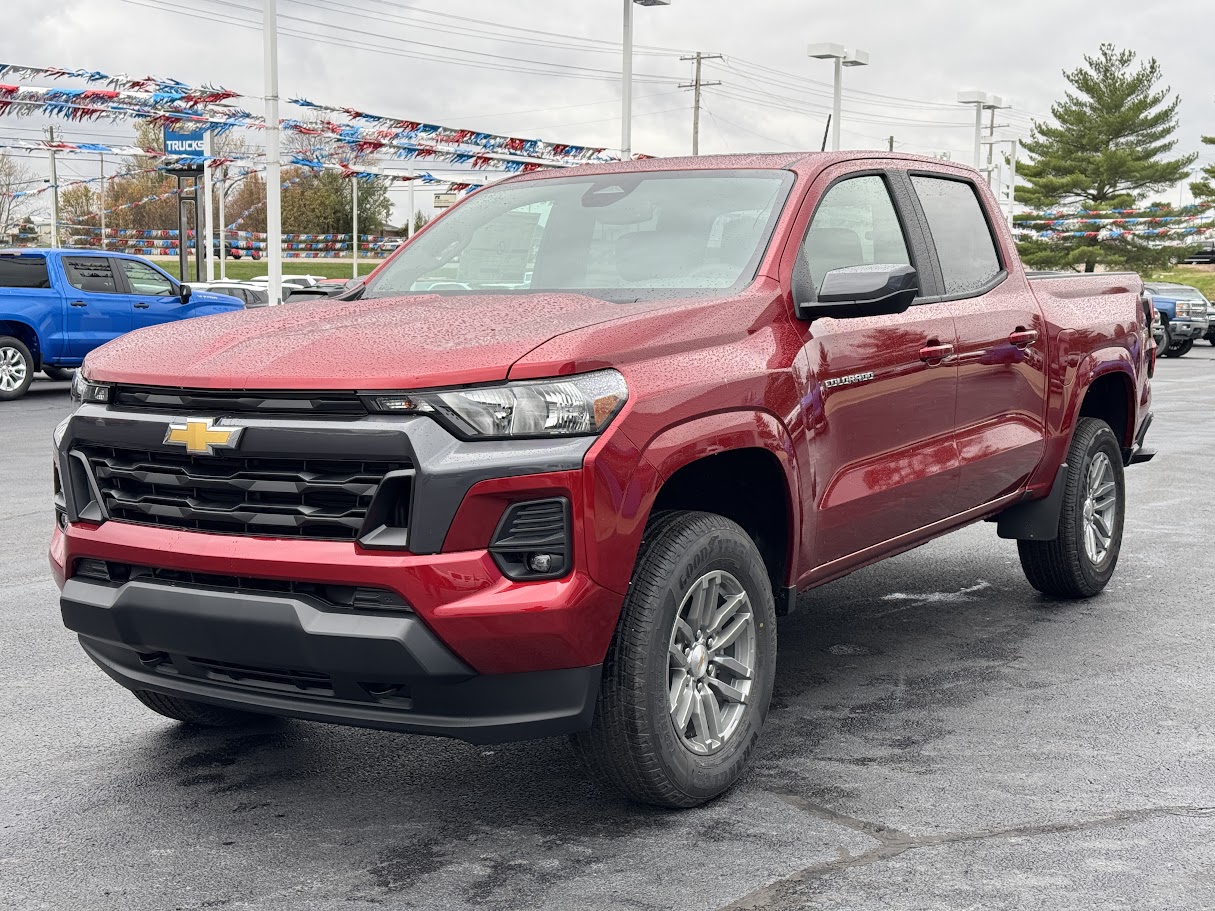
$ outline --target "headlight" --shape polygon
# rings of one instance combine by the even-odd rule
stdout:
[[[71,389],[71,398],[78,403],[99,403],[104,404],[110,402],[110,387],[106,385],[93,383],[84,378],[83,369],[78,369],[73,378]]]
[[[442,422],[458,436],[477,439],[592,435],[601,432],[627,401],[628,390],[623,377],[616,370],[603,370],[570,377],[446,391],[377,395],[370,398],[372,406],[380,412],[429,414]]]

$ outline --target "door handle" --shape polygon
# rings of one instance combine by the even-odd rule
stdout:
[[[87,302],[79,300],[70,302],[70,306],[75,307],[87,307]]]
[[[1018,327],[1009,335],[1009,342],[1014,346],[1022,349],[1027,348],[1035,343],[1038,337],[1038,331],[1022,327]]]
[[[949,357],[953,356],[955,350],[953,344],[942,344],[933,338],[925,346],[921,348],[919,354],[921,360],[930,364],[930,366],[935,366],[934,362],[939,362]]]
[[[138,302],[133,305],[135,309],[148,309],[150,306],[150,304],[143,302]]]

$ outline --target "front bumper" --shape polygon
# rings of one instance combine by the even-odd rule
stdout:
[[[1169,330],[1174,343],[1201,338],[1207,333],[1210,324],[1205,320],[1196,320],[1179,318],[1169,322]]]
[[[410,611],[379,615],[327,609],[304,596],[244,593],[207,586],[171,584],[134,580],[119,584],[72,578],[64,586],[60,605],[65,625],[77,633],[86,652],[109,676],[128,688],[155,691],[202,702],[261,713],[390,730],[451,736],[477,743],[550,736],[584,729],[590,724],[600,673],[599,665],[510,674],[480,675],[456,656]]]

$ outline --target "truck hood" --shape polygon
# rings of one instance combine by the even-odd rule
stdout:
[[[512,363],[556,335],[617,318],[623,312],[618,305],[576,294],[538,294],[534,295],[478,295],[463,297],[428,295],[343,302],[327,299],[183,320],[131,332],[91,352],[84,367],[94,381],[194,388],[242,389],[404,389],[505,380]]]

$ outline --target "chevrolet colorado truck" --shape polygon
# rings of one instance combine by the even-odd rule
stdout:
[[[939,161],[889,154],[845,152],[651,160],[516,176],[473,194],[426,227],[343,299],[243,312],[136,331],[90,354],[77,381],[78,409],[55,430],[55,527],[49,553],[65,623],[98,666],[153,711],[186,722],[226,726],[266,714],[487,742],[568,734],[591,772],[637,800],[682,808],[714,798],[737,780],[760,738],[776,674],[778,620],[805,590],[984,518],[1016,544],[1028,583],[1052,598],[1096,596],[1116,569],[1126,508],[1124,467],[1145,459],[1154,351],[1140,278],[1116,273],[1027,280],[996,202],[976,171]]]
[[[131,255],[80,249],[0,249],[0,401],[23,397],[39,369],[53,379],[65,379],[91,350],[132,329],[181,319],[243,309],[243,302],[229,296],[202,292],[193,295],[191,289],[147,261]]]

